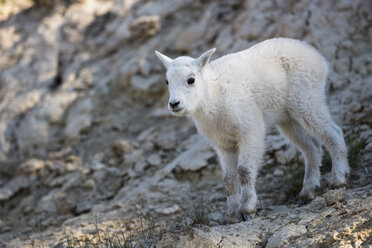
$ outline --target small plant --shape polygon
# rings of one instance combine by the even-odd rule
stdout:
[[[351,134],[353,135],[349,135],[345,138],[348,150],[348,160],[350,164],[350,165],[354,165],[357,162],[360,151],[364,149],[367,144],[366,140],[362,138],[363,139],[359,139],[356,135],[357,134]],[[325,150],[323,154],[322,161],[322,172],[330,172],[332,167],[332,160],[330,155],[328,151]]]
[[[287,169],[284,177],[282,182],[282,186],[283,192],[284,192],[287,199],[289,199],[293,197],[295,197],[299,194],[301,190],[303,185],[304,171],[304,167],[303,163],[299,160],[299,153],[297,153],[296,157],[287,163]]]
[[[65,232],[64,242],[67,248],[80,247],[116,248],[132,248],[145,247],[143,248],[152,247],[159,239],[159,233],[155,224],[155,220],[153,218],[141,216],[140,218],[141,224],[139,230],[137,230],[137,235],[133,235],[130,233],[129,235],[125,235],[123,231],[117,232],[111,232],[108,230],[103,230],[99,227],[97,217],[94,224],[95,230],[92,237],[88,240],[86,239],[82,240],[71,236]]]
[[[330,155],[328,151],[324,150],[324,152],[322,158],[322,164],[321,171],[323,172],[327,172],[331,171],[332,165],[332,160]]]
[[[361,138],[361,139],[358,138],[354,135],[352,135],[348,137],[347,136],[346,141],[348,149],[348,155],[349,163],[352,165],[356,163],[357,161],[358,156],[361,150],[363,150],[367,144],[366,139]]]
[[[205,208],[204,203],[204,198],[202,193],[201,198],[201,200],[197,203],[193,202],[193,204],[192,208],[188,211],[186,211],[186,213],[187,217],[191,219],[191,223],[190,224],[191,226],[200,225],[209,225],[209,219],[208,214]]]
[[[137,231],[138,243],[141,244],[141,247],[152,247],[159,239],[159,233],[155,224],[155,222],[154,218],[150,216],[145,216],[147,217],[141,217],[141,225],[139,230]],[[144,224],[144,220],[145,221],[147,222],[147,226],[145,228]]]

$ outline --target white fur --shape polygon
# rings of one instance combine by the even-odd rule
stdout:
[[[232,221],[240,214],[255,213],[257,198],[255,190],[255,182],[264,152],[265,129],[271,125],[278,125],[281,130],[302,152],[305,157],[306,163],[304,182],[300,197],[311,199],[315,197],[315,190],[320,184],[321,142],[329,150],[333,161],[331,183],[337,187],[346,183],[345,175],[349,172],[347,153],[342,131],[333,121],[327,108],[325,90],[328,67],[326,60],[312,47],[301,41],[283,38],[277,38],[264,41],[246,50],[224,56],[210,63],[207,62],[215,50],[209,50],[198,58],[180,57],[173,60],[157,52],[155,53],[167,69],[167,77],[169,84],[170,102],[179,102],[176,112],[170,111],[177,116],[191,116],[198,130],[212,143],[220,159],[224,182],[228,196],[227,220]],[[186,81],[191,77],[195,78],[195,83],[189,86]]]

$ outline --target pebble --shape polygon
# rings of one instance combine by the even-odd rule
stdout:
[[[161,209],[156,209],[155,211],[160,214],[168,215],[173,214],[181,210],[179,206],[176,204],[175,204],[172,206],[167,208]]]
[[[273,175],[276,176],[283,176],[284,175],[284,171],[280,169],[278,169],[278,168],[274,170]]]
[[[323,196],[327,205],[329,206],[342,201],[346,198],[347,194],[346,190],[343,188],[339,188],[341,189],[330,190],[323,194]]]

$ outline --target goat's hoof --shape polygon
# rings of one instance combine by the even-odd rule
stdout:
[[[239,219],[237,218],[224,218],[222,222],[223,225],[234,224],[239,222]]]
[[[301,207],[308,204],[309,202],[310,204],[310,200],[306,199],[303,199],[299,201],[297,205],[299,207]]]
[[[238,223],[239,221],[238,214],[226,214],[223,218],[222,224],[224,225]]]
[[[239,220],[242,221],[247,221],[253,218],[255,214],[253,213],[242,213],[244,212],[240,213]]]
[[[315,186],[315,192],[319,192],[320,190],[320,186],[316,185],[318,186]]]

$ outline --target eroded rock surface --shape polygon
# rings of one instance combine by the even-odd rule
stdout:
[[[28,1],[13,0],[0,3],[0,247],[67,247],[72,240],[72,246],[79,246],[78,239],[96,247],[101,237],[142,233],[144,214],[156,220],[156,233],[147,240],[134,240],[142,247],[308,247],[367,247],[371,246],[372,166],[372,98],[371,1],[240,1],[138,0]],[[330,175],[330,162],[326,154],[323,160],[321,189],[316,199],[301,208],[297,206],[297,196],[301,187],[303,157],[274,129],[268,130],[266,155],[256,184],[259,200],[259,212],[251,220],[231,225],[222,225],[221,221],[226,207],[226,199],[216,155],[206,141],[198,135],[190,119],[171,117],[166,108],[168,95],[164,79],[164,69],[154,56],[154,49],[173,57],[185,54],[195,57],[214,46],[218,49],[213,58],[250,47],[260,41],[281,36],[304,40],[318,49],[328,59],[331,69],[328,100],[333,117],[342,127],[348,143],[351,168],[348,187],[344,189],[331,189],[327,186]],[[195,212],[204,209],[204,214],[196,219]],[[193,223],[199,221],[210,226]]]

